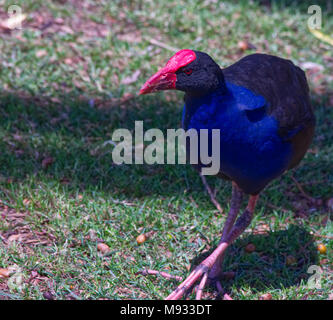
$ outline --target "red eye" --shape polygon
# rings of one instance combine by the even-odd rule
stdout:
[[[184,70],[184,73],[188,75],[191,75],[193,71],[192,69],[186,69],[188,70]]]

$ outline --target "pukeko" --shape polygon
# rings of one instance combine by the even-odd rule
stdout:
[[[195,297],[199,300],[207,283],[214,284],[221,293],[222,289],[219,279],[224,255],[228,246],[243,233],[252,220],[254,209],[260,193],[269,182],[298,165],[308,149],[314,135],[315,119],[309,97],[309,89],[305,74],[301,69],[288,60],[265,54],[250,54],[223,70],[207,53],[185,49],[172,56],[165,66],[150,78],[140,90],[140,94],[146,94],[162,90],[177,89],[185,92],[182,125],[185,130],[191,129],[201,129],[220,129],[220,171],[217,176],[232,181],[232,192],[230,208],[222,233],[221,239],[216,249],[199,265],[192,272],[166,299],[179,299],[200,280]],[[249,195],[247,207],[237,220],[244,194]],[[200,164],[195,167],[200,169]]]

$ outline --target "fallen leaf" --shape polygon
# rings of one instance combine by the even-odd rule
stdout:
[[[74,34],[74,32],[72,28],[66,25],[61,25],[60,30],[65,33],[68,34]]]
[[[121,99],[120,102],[121,103],[122,103],[126,102],[134,97],[135,96],[131,93],[124,93],[124,94]]]
[[[64,61],[64,63],[68,65],[72,65],[74,62],[72,58],[65,58]]]
[[[263,294],[262,297],[261,295],[259,299],[262,300],[272,300],[272,295],[269,293],[265,293],[267,294]]]
[[[141,33],[139,31],[136,31],[128,33],[124,34],[121,34],[117,36],[118,40],[127,42],[132,43],[138,43],[142,41]]]
[[[54,19],[54,23],[56,24],[60,24],[59,25],[64,23],[64,19],[63,19],[59,17],[58,17]]]
[[[17,241],[20,242],[22,239],[22,235],[20,234],[15,234],[10,236],[9,236],[7,240],[9,243]]]
[[[53,300],[54,299],[53,295],[49,292],[43,292],[43,297],[47,300]]]
[[[125,84],[126,85],[136,82],[138,78],[139,77],[141,72],[140,70],[136,70],[132,75],[124,78],[121,82],[121,84]]]
[[[91,229],[88,231],[88,232],[90,240],[92,241],[96,241],[97,239],[97,235],[95,230]]]
[[[46,50],[42,49],[43,50],[38,50],[36,53],[36,57],[39,58],[46,56],[48,54]]]
[[[319,254],[326,254],[327,250],[325,245],[321,243],[317,246],[317,250],[321,253]]]
[[[97,244],[97,248],[102,254],[106,254],[110,252],[110,248],[107,244],[103,243],[99,243]]]
[[[6,278],[8,278],[10,275],[11,273],[12,272],[8,269],[1,268],[0,271],[0,279],[1,277]]]
[[[139,235],[136,239],[137,243],[140,244],[144,243],[146,241],[146,237],[145,234],[143,234]]]
[[[247,253],[251,253],[255,251],[256,249],[255,245],[251,243],[250,243],[246,245],[245,250]]]
[[[54,161],[53,157],[47,157],[42,160],[42,165],[43,169],[47,169],[47,167],[49,167]]]
[[[306,70],[309,70],[311,74],[312,73],[316,73],[324,70],[324,67],[320,64],[309,61],[301,63],[300,62],[300,67]]]
[[[288,255],[286,258],[286,265],[288,265],[288,266],[296,264],[297,261],[295,257],[291,255]]]
[[[239,41],[238,43],[238,47],[241,51],[245,51],[251,49],[256,49],[256,47],[251,43],[247,41],[241,40],[243,41]]]

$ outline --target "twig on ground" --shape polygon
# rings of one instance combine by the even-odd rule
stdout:
[[[312,203],[315,203],[315,199],[310,196],[306,193],[301,185],[296,179],[294,176],[291,176],[291,178],[294,182],[301,193],[302,195]]]
[[[219,212],[222,213],[223,213],[223,209],[222,208],[214,196],[214,194],[211,189],[206,180],[205,176],[203,176],[200,172],[200,176],[205,187],[209,195],[211,200],[216,207]]]
[[[316,237],[323,238],[331,240],[333,239],[333,236],[321,235],[313,231],[312,232],[311,234]]]
[[[287,213],[290,211],[281,207],[276,206],[270,203],[267,203],[266,205],[271,208],[276,210],[280,210],[285,213]]]
[[[160,275],[165,278],[169,280],[172,279],[174,279],[178,281],[182,281],[182,277],[173,275],[170,274],[162,271],[153,270],[149,269],[145,269],[145,270],[140,271],[136,273],[136,275],[140,274],[145,276],[148,275]]]
[[[150,43],[156,46],[169,50],[173,52],[175,52],[179,51],[179,49],[168,45],[153,38],[147,37],[143,38],[146,40]]]

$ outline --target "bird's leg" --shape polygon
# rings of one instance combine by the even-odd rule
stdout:
[[[256,202],[258,198],[258,195],[254,196],[250,196],[250,198],[247,207],[243,213],[238,219],[236,223],[231,230],[224,230],[221,238],[220,243],[225,242],[230,244],[242,234],[250,223],[252,219],[255,206]],[[222,264],[224,258],[224,254],[220,255],[216,262],[211,269],[209,273],[209,280],[214,282],[219,280],[216,280],[221,276],[221,272]]]
[[[232,186],[232,194],[230,208],[227,218],[222,231],[222,235],[219,243],[220,243],[224,242],[226,238],[234,224],[236,219],[239,212],[243,197],[243,193],[239,187],[233,181]],[[217,258],[217,259],[209,273],[209,278],[210,280],[218,278],[221,274],[221,269],[224,256],[224,253]]]
[[[198,266],[192,272],[187,279],[180,284],[177,289],[170,294],[165,300],[174,300],[182,298],[185,292],[192,288],[195,283],[201,278],[201,282],[197,291],[196,298],[199,299],[201,298],[202,292],[207,282],[208,276],[214,265],[218,260],[221,255],[222,257],[227,248],[233,241],[239,237],[250,223],[251,222],[255,205],[258,198],[258,195],[254,196],[250,196],[250,198],[247,207],[241,216],[237,220],[228,233],[224,238],[223,236],[217,247],[210,256],[209,256]]]

